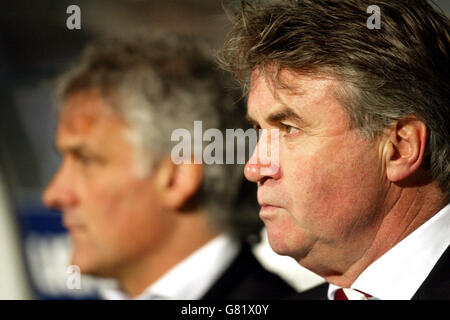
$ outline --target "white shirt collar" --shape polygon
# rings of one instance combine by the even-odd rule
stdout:
[[[220,276],[231,263],[238,253],[240,247],[238,242],[228,235],[220,235],[197,250],[171,269],[134,299],[139,300],[156,299],[177,300],[193,300],[200,299]],[[127,295],[116,289],[103,289],[100,294],[104,299],[113,300],[117,300],[128,299]]]
[[[359,276],[351,286],[352,289],[356,289],[369,294],[381,300],[407,300],[411,299],[432,270],[435,265],[450,244],[450,203],[395,246],[366,268]],[[333,301],[335,291],[340,288],[330,283],[328,291],[328,298]]]

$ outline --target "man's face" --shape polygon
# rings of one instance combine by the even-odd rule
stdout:
[[[43,195],[44,202],[47,206],[61,210],[63,215],[63,223],[70,233],[73,243],[72,264],[78,265],[82,272],[104,276],[113,276],[140,261],[147,259],[169,233],[170,227],[170,218],[164,214],[158,199],[158,186],[154,177],[141,178],[136,175],[136,162],[134,149],[127,140],[125,135],[129,127],[112,112],[103,98],[95,91],[75,94],[67,99],[64,111],[60,118],[56,140],[56,145],[63,157],[62,165]]]
[[[345,110],[333,94],[332,86],[339,84],[336,80],[303,76],[282,70],[281,77],[287,84],[296,88],[295,92],[287,89],[275,89],[265,77],[254,71],[252,75],[251,87],[248,104],[248,117],[261,129],[279,129],[278,147],[279,151],[279,162],[272,165],[274,169],[271,173],[261,174],[261,161],[255,161],[256,152],[252,155],[253,164],[249,161],[246,166],[245,173],[248,179],[258,183],[258,201],[261,206],[260,216],[266,225],[271,246],[276,252],[294,257],[297,261],[306,258],[316,261],[321,261],[334,253],[333,248],[352,247],[356,254],[362,253],[375,233],[375,226],[380,220],[376,211],[381,204],[385,182],[380,163],[381,153],[378,140],[372,141],[361,137],[356,130],[349,127]]]

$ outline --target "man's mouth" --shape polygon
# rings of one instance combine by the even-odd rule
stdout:
[[[266,223],[267,222],[272,220],[275,218],[275,214],[277,210],[282,208],[281,207],[271,204],[263,202],[261,203],[260,204],[261,208],[259,212],[259,216],[261,220]]]
[[[269,211],[281,208],[278,206],[273,205],[269,204],[261,204],[260,207],[261,205],[261,210],[264,211]]]
[[[64,214],[62,221],[63,226],[71,233],[72,233],[84,230],[86,229],[85,225],[75,219],[71,218],[67,218],[66,214],[65,216]]]

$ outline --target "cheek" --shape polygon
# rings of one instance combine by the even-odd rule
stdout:
[[[123,190],[112,188],[97,193],[98,198],[102,198],[102,203],[98,202],[96,206],[91,210],[92,215],[89,219],[89,225],[88,240],[83,247],[79,246],[79,250],[89,249],[85,252],[90,252],[89,259],[101,261],[103,265],[113,266],[127,261],[131,262],[148,255],[166,242],[166,238],[170,236],[170,218],[165,215],[157,202],[157,198],[154,193],[143,190],[142,186],[130,183],[123,186]],[[92,192],[92,199],[95,200],[96,192]]]
[[[351,147],[343,146],[332,148],[328,148],[326,153],[318,152],[311,154],[297,155],[298,161],[292,164],[286,175],[287,179],[285,185],[289,189],[288,193],[291,195],[292,207],[291,211],[297,221],[302,227],[309,228],[314,227],[329,232],[337,226],[352,224],[353,220],[365,212],[369,213],[372,200],[377,194],[377,180],[376,155],[368,149],[356,145]]]
[[[91,180],[87,188],[82,206],[85,221],[92,237],[96,238],[99,243],[120,245],[127,242],[129,238],[141,236],[140,229],[148,228],[149,220],[156,210],[156,204],[152,196],[152,192],[144,192],[142,183],[135,180],[116,176],[116,179],[102,179]]]

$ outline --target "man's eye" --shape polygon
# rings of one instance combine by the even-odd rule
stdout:
[[[94,158],[89,156],[79,155],[77,158],[79,163],[85,166],[92,164],[95,160]]]
[[[89,157],[82,157],[79,159],[80,161],[83,165],[87,165],[91,163],[92,163],[92,159]]]
[[[283,127],[286,133],[290,135],[295,133],[298,132],[299,129],[295,127],[285,124],[282,124]]]

